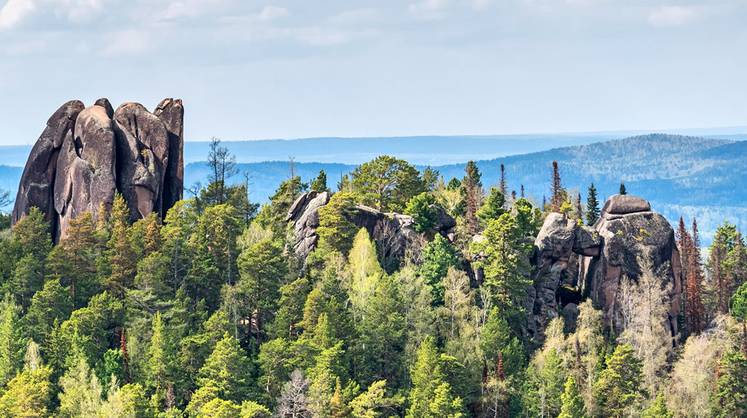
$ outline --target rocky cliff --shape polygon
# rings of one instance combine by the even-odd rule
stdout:
[[[416,250],[424,243],[425,235],[415,231],[413,217],[396,213],[385,213],[363,205],[357,205],[349,221],[360,228],[366,228],[376,245],[385,268],[393,267],[403,260],[409,250]],[[294,238],[292,244],[294,251],[299,258],[304,259],[316,247],[318,240],[316,230],[319,225],[319,209],[328,203],[331,196],[328,192],[318,193],[313,191],[301,195],[290,208],[287,218],[288,222],[292,223]],[[457,222],[442,210],[430,234],[439,233],[445,236],[449,236]]]
[[[164,99],[152,113],[139,103],[125,103],[114,110],[108,100],[101,98],[88,108],[80,101],[75,100],[65,103],[50,117],[44,130],[34,146],[26,164],[19,186],[11,221],[16,222],[33,207],[37,207],[44,212],[52,227],[52,235],[56,241],[65,236],[70,221],[82,213],[90,212],[97,218],[101,210],[109,210],[118,191],[123,195],[129,206],[132,220],[144,217],[153,212],[164,214],[182,196],[183,182],[183,106],[180,99]]]
[[[577,304],[583,299],[591,298],[595,306],[603,311],[607,325],[615,333],[621,332],[623,327],[619,304],[619,293],[623,279],[635,280],[642,274],[642,262],[644,258],[650,261],[650,268],[661,282],[662,289],[671,289],[668,298],[668,316],[663,318],[674,337],[678,332],[677,319],[680,312],[681,275],[680,260],[672,227],[663,216],[652,211],[649,203],[641,198],[627,195],[614,195],[606,202],[599,221],[593,227],[581,226],[557,213],[548,215],[535,241],[533,286],[529,291],[527,307],[532,314],[527,326],[528,335],[538,342],[543,340],[542,330],[553,317],[562,314],[572,323],[575,318]]]

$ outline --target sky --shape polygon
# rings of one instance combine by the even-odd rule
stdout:
[[[632,130],[747,126],[747,0],[325,0],[319,1],[189,0],[0,0],[0,145],[34,143],[49,116],[65,101],[76,98],[90,105],[97,97],[109,97],[114,105],[127,101],[139,101],[151,109],[164,97],[182,97],[186,111],[186,139],[203,140],[213,137],[229,140],[333,136],[456,135]]]

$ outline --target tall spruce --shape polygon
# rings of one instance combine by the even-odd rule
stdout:
[[[691,239],[686,241],[689,247],[686,251],[687,255],[687,260],[685,290],[685,312],[687,331],[691,334],[698,334],[705,328],[705,310],[703,302],[703,278],[704,276],[701,264],[700,242],[697,222],[694,218],[692,226],[692,232]]]
[[[626,187],[623,181],[622,183],[621,181],[619,189],[619,194],[622,195],[626,195],[627,193]]]
[[[464,215],[468,233],[473,234],[477,233],[479,229],[479,220],[477,216],[477,212],[481,205],[482,197],[482,191],[481,174],[478,167],[474,161],[469,161],[465,168],[465,175],[462,181],[462,191],[464,202]]]
[[[566,201],[567,194],[565,190],[562,185],[559,168],[558,161],[552,161],[552,177],[551,200],[551,210],[554,212],[559,212],[562,205]]]
[[[598,220],[600,215],[600,210],[598,198],[597,190],[594,184],[595,183],[591,183],[588,189],[587,197],[586,214],[586,221],[587,225],[593,226]]]
[[[507,183],[505,175],[505,168],[504,164],[500,164],[500,172],[499,189],[504,197],[505,196],[507,195]]]

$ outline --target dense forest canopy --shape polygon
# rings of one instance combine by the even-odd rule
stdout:
[[[365,163],[332,186],[323,170],[309,185],[291,176],[261,208],[248,200],[247,185],[227,183],[235,168],[231,155],[216,142],[209,157],[211,171],[209,184],[194,189],[192,198],[178,202],[163,218],[154,213],[131,224],[127,202],[118,194],[110,211],[97,219],[86,213],[73,220],[65,238],[54,247],[43,213],[36,209],[0,233],[0,285],[3,295],[0,311],[0,416],[19,417],[414,417],[730,417],[747,416],[747,247],[736,227],[725,223],[716,234],[706,258],[700,252],[697,224],[681,222],[676,233],[685,285],[680,330],[673,341],[669,330],[649,318],[662,314],[662,289],[654,286],[656,271],[644,271],[625,293],[634,304],[627,307],[625,332],[611,333],[602,313],[590,300],[579,301],[577,321],[570,325],[559,314],[547,324],[541,345],[526,334],[526,287],[532,285],[532,244],[549,212],[557,212],[579,224],[594,224],[600,217],[600,203],[593,184],[583,197],[564,188],[558,163],[547,177],[548,200],[540,206],[523,197],[523,185],[484,184],[478,165],[468,163],[462,178],[445,179],[432,170],[420,171],[406,161],[384,155]],[[357,205],[410,215],[421,246],[393,264],[367,230],[354,224]],[[286,220],[294,201],[307,190],[320,193],[337,190],[319,213],[318,246],[303,260],[288,249],[293,227]],[[449,235],[432,231],[443,212],[457,221]],[[645,193],[620,186],[621,193]]]

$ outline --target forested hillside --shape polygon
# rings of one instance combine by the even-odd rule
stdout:
[[[124,196],[117,194],[111,209],[75,216],[55,246],[44,213],[35,208],[0,235],[0,287],[4,295],[0,312],[0,417],[411,417],[747,417],[747,247],[738,229],[727,222],[716,232],[706,264],[701,260],[698,225],[688,218],[675,233],[642,199],[630,197],[613,176],[619,195],[608,207],[587,180],[601,179],[599,170],[579,179],[573,173],[590,168],[574,158],[579,149],[554,153],[557,163],[534,156],[506,160],[506,177],[483,175],[494,163],[436,170],[418,169],[406,161],[384,155],[363,164],[338,180],[322,170],[308,183],[296,175],[282,182],[265,205],[250,202],[245,183],[229,184],[227,174],[237,170],[230,153],[215,141],[210,152],[207,180],[162,216],[156,212],[135,221]],[[599,159],[638,151],[638,139],[587,150]],[[655,163],[677,174],[712,166],[663,158]],[[636,157],[633,164],[613,168],[640,173],[629,187],[657,170]],[[612,300],[595,289],[609,289],[605,277],[629,268],[636,274],[620,276]],[[725,144],[686,139],[688,148],[704,155]],[[521,185],[548,193],[544,206],[521,197]],[[602,267],[584,277],[583,259]],[[565,186],[584,183],[583,200]],[[657,152],[673,151],[651,137]]]

